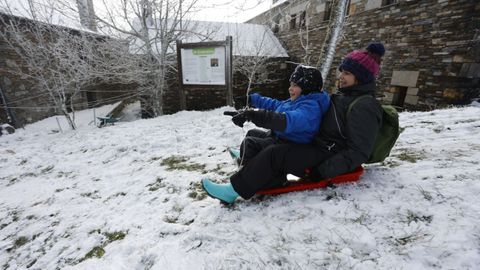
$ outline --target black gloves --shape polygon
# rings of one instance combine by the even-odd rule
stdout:
[[[301,178],[308,180],[316,182],[323,180],[324,177],[322,176],[318,170],[318,169],[315,165],[315,167],[305,169],[305,173],[303,177]]]
[[[248,120],[246,115],[245,112],[246,111],[242,111],[232,117],[232,122],[236,125],[243,128],[244,123]]]
[[[256,125],[267,129],[271,129],[277,131],[284,131],[286,128],[286,115],[283,113],[278,113],[273,111],[248,109],[248,110],[239,111],[237,114],[232,117],[232,122],[239,127],[243,127],[243,124],[247,121],[251,121]],[[232,112],[224,112],[225,115],[232,115]]]
[[[244,110],[240,110],[242,111],[225,111],[223,114],[225,115],[232,116],[232,122],[236,125],[243,128],[243,125],[247,120],[246,116],[245,118]]]
[[[230,116],[234,116],[238,114],[240,112],[236,111],[226,111],[222,114]]]

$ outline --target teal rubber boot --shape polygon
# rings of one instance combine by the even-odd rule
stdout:
[[[237,149],[232,148],[228,148],[228,151],[232,158],[232,159],[236,159],[240,158],[240,151]]]
[[[210,197],[217,199],[227,204],[233,204],[233,203],[239,195],[233,188],[233,187],[230,183],[226,184],[218,184],[211,181],[207,178],[203,178],[205,179],[202,179],[202,186],[203,188],[207,193]]]
[[[240,150],[232,148],[228,148],[228,151],[233,160],[235,161],[236,165],[240,166],[241,163]]]

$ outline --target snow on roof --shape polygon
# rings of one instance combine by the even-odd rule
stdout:
[[[233,44],[233,56],[240,56],[283,57],[288,57],[288,53],[283,47],[273,33],[267,26],[255,24],[219,22],[197,21],[184,21],[184,27],[188,30],[182,41],[188,43],[206,41],[222,41],[226,39],[226,36],[232,36]],[[93,32],[82,26],[74,3],[69,2],[61,3],[55,0],[40,0],[32,2],[35,12],[32,12],[27,0],[18,0],[16,1],[0,2],[0,12],[52,24],[88,32]],[[133,42],[131,52],[138,52],[142,46],[142,42],[136,41]]]
[[[288,57],[288,53],[274,34],[267,26],[255,24],[241,23],[218,22],[200,21],[189,20],[183,22],[183,36],[180,38],[183,43],[194,43],[206,41],[225,41],[227,36],[232,36],[233,55],[238,56],[280,57]],[[131,51],[137,53],[141,50],[143,42],[136,40],[132,43]],[[150,32],[151,37],[157,36],[152,25]],[[161,48],[161,43],[157,40],[155,48]],[[139,22],[134,22],[133,25],[138,26]],[[170,48],[170,52],[173,53],[173,48]]]
[[[256,56],[279,57],[288,57],[288,53],[274,34],[267,26],[263,25],[243,23],[213,22],[195,21],[197,29],[206,33],[209,31],[213,31],[207,40],[216,41],[221,41],[226,39],[226,36],[232,36],[233,42],[233,55],[238,56]],[[181,41],[188,43],[201,41],[197,36],[191,35]]]
[[[69,28],[86,32],[96,33],[81,25],[78,13],[74,8],[73,4],[69,2],[64,2],[53,0],[42,0],[32,1],[30,6],[27,0],[21,0],[9,1],[0,1],[0,12],[5,14],[50,24]]]

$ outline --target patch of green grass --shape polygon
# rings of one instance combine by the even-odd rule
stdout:
[[[6,185],[9,186],[13,184],[19,180],[17,177],[14,177],[10,179],[8,184]]]
[[[162,160],[161,165],[170,168],[174,168],[178,166],[178,164],[180,164],[185,163],[188,159],[184,157],[180,156],[172,156]]]
[[[189,189],[192,190],[188,193],[188,197],[198,201],[205,199],[207,196],[207,194],[203,189],[200,182],[191,182],[190,185]]]
[[[76,176],[75,177],[74,172],[67,172],[59,171],[56,176],[59,178],[63,177],[68,178],[75,178]]]
[[[80,193],[82,194],[79,194],[83,197],[89,197],[87,198],[97,199],[101,197],[98,194],[98,190],[97,190],[93,192]]]
[[[110,233],[108,232],[104,232],[103,235],[104,235],[106,239],[99,245],[94,247],[81,259],[78,261],[80,262],[94,257],[99,258],[103,257],[105,253],[105,249],[104,248],[109,244],[115,241],[123,240],[127,234],[126,232],[121,231],[118,231]],[[93,234],[96,233],[100,234],[101,230],[100,229],[96,229],[89,232],[89,234]]]
[[[52,169],[53,171],[54,166],[52,165],[50,165],[46,167],[41,170],[41,173],[47,173],[51,171]]]
[[[419,215],[411,211],[408,211],[407,213],[406,220],[407,224],[409,224],[412,222],[418,222],[420,221],[429,224],[431,223],[433,219],[433,215]]]
[[[345,199],[345,195],[341,193],[337,193],[336,191],[333,191],[328,194],[327,195],[325,198],[326,201],[329,201],[334,199],[337,200],[343,200]]]
[[[12,247],[8,249],[6,250],[8,251],[12,251],[10,250],[16,249],[24,245],[29,242],[29,240],[28,238],[24,236],[21,236],[16,239],[15,240]]]
[[[188,162],[188,160],[186,157],[178,156],[172,156],[162,160],[161,165],[167,167],[167,171],[178,170],[197,171],[201,171],[205,169],[205,164],[194,163],[192,162]]]
[[[203,171],[202,174],[213,173],[215,173],[219,175],[223,175],[222,176],[227,174],[227,172],[223,171],[224,166],[221,166],[224,164],[218,164],[217,163],[216,168],[206,171]]]
[[[401,152],[398,154],[394,154],[393,156],[398,158],[398,159],[402,161],[406,161],[411,163],[415,163],[420,160],[424,159],[425,157],[423,153],[417,152],[407,149],[401,149]]]
[[[436,124],[436,122],[430,121],[420,121],[421,124]]]
[[[424,234],[421,233],[417,234],[413,234],[402,237],[400,237],[394,238],[395,243],[402,246],[421,240],[429,236],[428,234],[422,233]]]
[[[33,173],[29,172],[31,173],[25,173],[21,175],[20,174],[20,179],[22,179],[28,177],[37,177],[37,174]]]
[[[108,243],[110,243],[116,241],[123,240],[125,238],[126,234],[126,233],[121,231],[117,231],[117,232],[110,233],[106,233],[104,234],[107,238]]]
[[[174,224],[178,222],[178,217],[169,216],[165,216],[163,220],[168,223]]]
[[[479,120],[477,119],[468,119],[464,120],[460,120],[453,123],[455,124],[468,123],[476,122]]]
[[[419,191],[420,191],[423,196],[427,201],[431,201],[433,198],[433,197],[430,192],[429,192],[425,190],[420,186],[418,186]]]
[[[161,188],[164,188],[166,185],[163,183],[162,182],[164,179],[160,177],[157,177],[156,181],[153,183],[147,185],[147,187],[149,187],[148,191],[155,191]]]
[[[360,216],[351,220],[352,222],[362,224],[360,225],[365,225],[366,223],[367,218],[368,220],[368,215],[364,213],[363,212]]]
[[[105,251],[103,247],[99,246],[96,246],[86,254],[80,261],[83,261],[89,259],[93,257],[101,258],[105,253]]]
[[[383,167],[384,166],[387,166],[391,168],[397,167],[401,165],[400,163],[393,160],[386,160],[382,162]]]
[[[96,229],[94,230],[93,230],[88,233],[89,235],[97,233],[100,234],[101,232],[101,230],[100,229]]]
[[[13,211],[12,214],[12,221],[15,222],[19,220],[20,219],[19,217],[19,213],[15,211]]]
[[[400,160],[405,161],[411,162],[412,163],[416,163],[417,161],[417,157],[408,153],[404,152],[402,153],[397,156]]]

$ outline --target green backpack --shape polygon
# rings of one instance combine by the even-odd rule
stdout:
[[[372,152],[367,162],[367,164],[380,162],[384,161],[386,157],[388,157],[400,133],[399,122],[399,118],[397,110],[391,105],[381,105],[383,111],[382,122],[378,133],[376,138]],[[360,100],[364,98],[371,98],[371,96],[365,95],[354,100],[349,106],[347,112],[347,118],[353,106]]]

